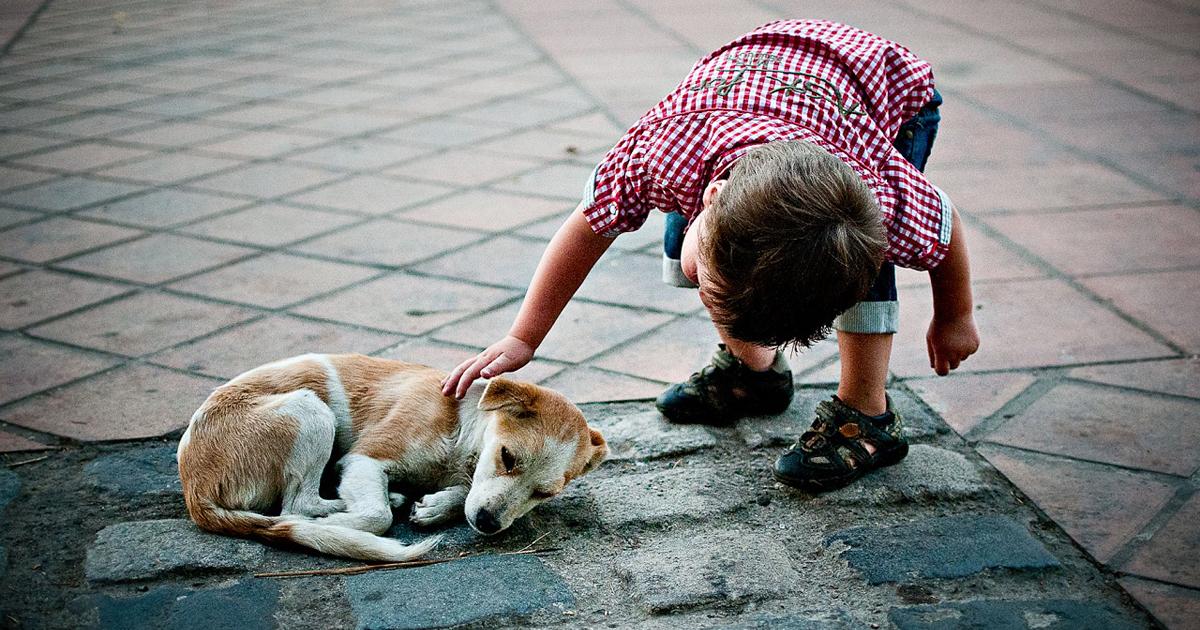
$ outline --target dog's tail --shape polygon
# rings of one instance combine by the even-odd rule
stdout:
[[[441,536],[428,537],[414,544],[406,545],[396,540],[375,535],[371,533],[343,526],[321,523],[319,519],[290,516],[272,517],[248,511],[226,509],[210,503],[199,510],[192,511],[193,520],[203,529],[217,533],[246,537],[253,537],[272,542],[297,544],[331,555],[370,561],[407,561],[424,555],[441,542]]]

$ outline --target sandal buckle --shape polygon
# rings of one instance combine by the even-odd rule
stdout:
[[[861,430],[857,423],[846,423],[839,427],[838,432],[844,437],[848,439],[854,439],[858,437],[862,434]]]

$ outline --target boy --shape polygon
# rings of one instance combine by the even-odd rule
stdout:
[[[893,264],[930,270],[935,312],[926,337],[931,367],[944,376],[977,349],[966,247],[959,219],[948,198],[921,174],[935,133],[940,102],[928,64],[897,44],[844,25],[822,21],[780,21],[764,25],[701,59],[677,88],[635,124],[594,170],[583,201],[548,244],[510,334],[456,368],[444,383],[443,392],[461,397],[473,380],[514,370],[526,364],[580,284],[617,234],[640,227],[652,207],[669,212],[664,275],[676,283],[696,286],[723,342],[710,365],[660,395],[657,406],[670,421],[727,424],[745,416],[781,413],[791,401],[794,381],[779,347],[810,345],[837,327],[842,372],[837,396],[819,404],[814,424],[775,464],[776,479],[811,491],[842,487],[872,469],[896,463],[908,453],[898,419],[885,393],[892,338],[898,323]]]

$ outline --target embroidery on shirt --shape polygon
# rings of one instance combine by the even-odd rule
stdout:
[[[724,97],[729,95],[735,86],[745,82],[747,72],[769,72],[765,78],[782,84],[770,90],[767,94],[784,93],[807,97],[832,103],[842,116],[861,116],[866,114],[859,103],[851,101],[830,81],[818,75],[797,71],[778,70],[768,67],[779,64],[780,56],[772,53],[745,51],[728,55],[724,58],[732,63],[732,67],[716,70],[723,73],[733,71],[734,75],[727,77],[714,77],[702,80],[686,89],[695,92],[711,88],[718,95]],[[787,75],[787,80],[775,75]]]

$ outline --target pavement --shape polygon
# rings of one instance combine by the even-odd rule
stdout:
[[[443,627],[453,625],[603,627],[1195,627],[1200,610],[1200,326],[1200,116],[1200,7],[1183,0],[816,1],[676,0],[193,3],[48,0],[7,3],[0,12],[0,430],[0,609],[5,626]],[[561,551],[536,556],[488,555],[418,569],[284,580],[252,577],[254,572],[348,563],[202,534],[185,520],[170,446],[209,389],[249,367],[304,351],[354,351],[451,367],[506,331],[544,245],[576,202],[588,171],[625,128],[680,80],[698,56],[761,23],[783,17],[834,18],[903,42],[931,62],[947,104],[927,174],[958,204],[968,231],[982,348],[954,374],[940,379],[929,370],[922,335],[931,313],[925,276],[901,273],[902,326],[892,360],[892,397],[902,400],[915,448],[907,462],[838,493],[814,498],[771,484],[767,467],[838,379],[836,345],[826,341],[791,359],[800,391],[790,412],[725,430],[667,427],[646,400],[705,363],[716,339],[694,294],[658,282],[660,218],[615,242],[522,376],[566,392],[610,436],[615,458],[499,538],[479,540],[460,525],[437,555],[520,550],[532,542]]]

